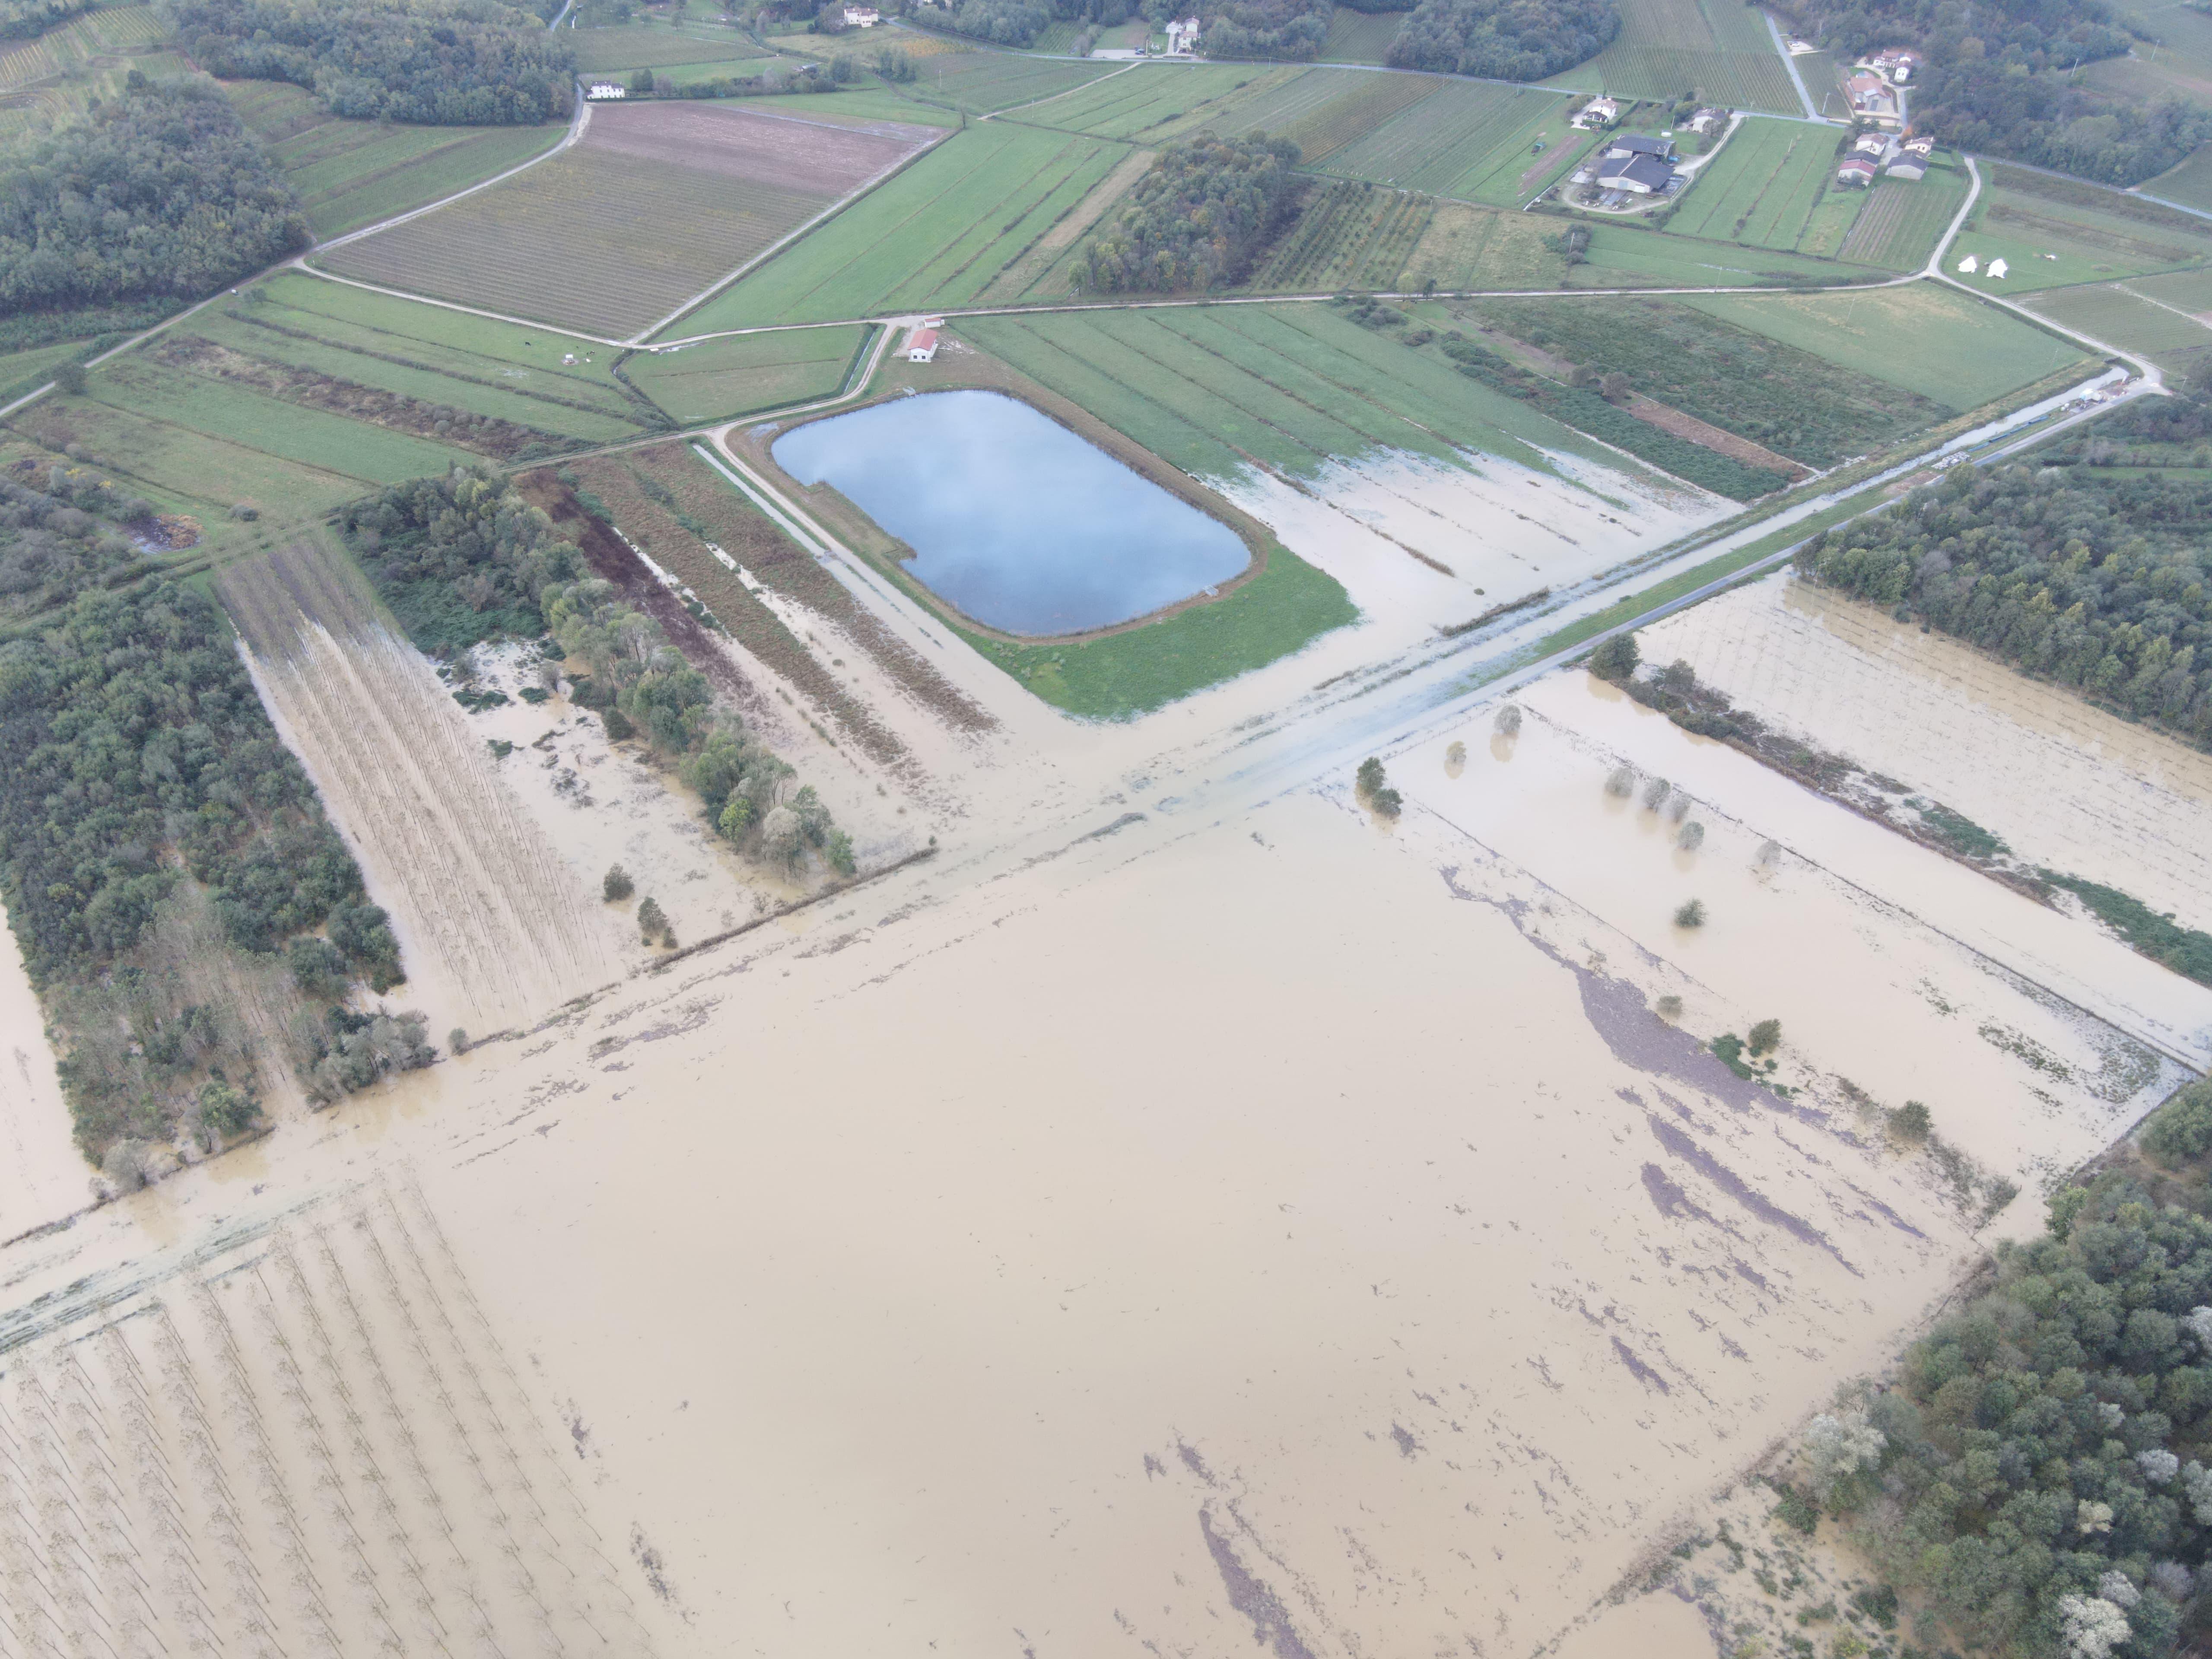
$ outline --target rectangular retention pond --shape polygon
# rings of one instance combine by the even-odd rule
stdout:
[[[915,550],[907,568],[928,589],[975,621],[1009,634],[1038,637],[1081,633],[1132,620],[1188,599],[1243,571],[1250,556],[1241,537],[1024,403],[998,392],[962,390],[909,396],[799,427],[775,440],[772,453],[784,471],[807,485],[827,482]]]

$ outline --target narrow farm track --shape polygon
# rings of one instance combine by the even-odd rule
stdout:
[[[586,904],[580,881],[495,775],[487,751],[419,654],[390,632],[319,548],[301,545],[228,568],[219,582],[223,599],[242,629],[262,691],[321,789],[332,817],[360,850],[366,870],[386,878],[378,897],[394,914],[410,973],[480,1033],[533,1018],[547,1008],[615,978],[620,970]]]

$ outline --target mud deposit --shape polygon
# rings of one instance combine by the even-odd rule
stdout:
[[[29,1364],[9,1364],[12,1443],[66,1474],[88,1529],[127,1515],[155,1611],[129,1616],[245,1644],[257,1605],[223,1528],[254,1553],[260,1593],[312,1649],[326,1607],[345,1651],[398,1632],[406,1652],[427,1602],[449,1631],[625,1651],[1530,1653],[1593,1617],[1666,1529],[1826,1397],[1838,1379],[1876,1368],[1991,1238],[2039,1224],[2032,1198],[1984,1220],[1995,1183],[2071,1162],[2136,1115],[2178,1075],[2169,1061],[1843,882],[1747,874],[1758,843],[1715,816],[1702,869],[1741,864],[1744,890],[1709,889],[1716,921],[1704,939],[1669,939],[1674,854],[1634,854],[1643,830],[1601,789],[1609,758],[1540,700],[1503,757],[1486,748],[1487,714],[1395,761],[1411,804],[1393,833],[1338,789],[1185,814],[1148,801],[1011,849],[948,855],[629,983],[532,1036],[414,1074],[3,1258],[10,1331],[37,1331]],[[1890,1057],[1941,1060],[1930,1100],[1939,1129],[1981,1173],[1964,1189],[1861,1117],[1839,1078],[1893,1099]],[[195,1613],[149,1494],[155,1445],[191,1451],[200,1410],[229,1502],[258,1509],[219,1521],[214,1476],[173,1474],[213,1586]],[[1704,1040],[1778,1014],[1784,1050],[1769,1082],[1728,1070]],[[531,1419],[566,1424],[580,1515],[567,1520]],[[67,1545],[40,1497],[18,1527],[44,1574]],[[89,1545],[80,1579],[120,1598],[124,1569]],[[109,1437],[104,1497],[78,1430]],[[1471,751],[1455,779],[1442,764],[1448,734]],[[1652,1650],[1696,1651],[1680,1620]],[[1653,1012],[1658,995],[1684,998],[1679,1022]]]

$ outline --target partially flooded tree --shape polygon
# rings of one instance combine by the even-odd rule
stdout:
[[[669,926],[666,916],[656,900],[649,896],[641,901],[638,908],[636,916],[641,936],[646,943],[651,944],[668,932]]]
[[[1358,798],[1373,811],[1385,819],[1395,821],[1402,811],[1402,795],[1387,783],[1385,768],[1378,757],[1370,757],[1360,763],[1356,775],[1356,787]]]
[[[1826,1503],[1840,1482],[1861,1470],[1877,1465],[1887,1445],[1886,1437],[1870,1423],[1864,1411],[1850,1411],[1838,1415],[1822,1413],[1814,1418],[1802,1444],[1815,1495]]]
[[[1929,1108],[1923,1103],[1913,1099],[1889,1114],[1889,1126],[1893,1133],[1903,1139],[1916,1142],[1926,1140],[1932,1130],[1932,1120]]]
[[[1635,671],[1640,660],[1640,649],[1634,632],[1627,631],[1613,635],[1601,643],[1592,653],[1588,662],[1589,671],[1602,678],[1617,682],[1627,679]]]
[[[1768,1018],[1753,1024],[1748,1034],[1749,1052],[1756,1058],[1777,1049],[1781,1039],[1781,1027],[1778,1018]]]
[[[1686,852],[1696,852],[1702,845],[1705,833],[1705,827],[1701,823],[1693,821],[1683,825],[1677,836],[1676,843],[1679,849]]]
[[[1660,997],[1656,1003],[1656,1011],[1662,1018],[1671,1021],[1680,1018],[1683,1009],[1683,1001],[1680,995],[1669,994]]]
[[[1464,742],[1455,740],[1448,746],[1445,757],[1447,767],[1456,768],[1464,766],[1467,752]]]
[[[1695,928],[1704,926],[1708,915],[1701,901],[1692,898],[1677,908],[1674,915],[1674,926],[1684,928]]]
[[[633,879],[622,864],[618,862],[611,866],[603,879],[603,901],[612,903],[623,901],[631,896],[635,890]]]
[[[1510,738],[1517,735],[1522,727],[1522,712],[1517,705],[1510,702],[1500,708],[1493,720],[1493,731],[1497,735]]]
[[[1631,797],[1634,790],[1636,775],[1632,767],[1623,764],[1615,768],[1608,776],[1606,785],[1607,793],[1614,797],[1626,799]]]

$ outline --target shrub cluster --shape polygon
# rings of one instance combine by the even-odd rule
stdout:
[[[83,122],[46,137],[25,137],[0,144],[0,312],[106,305],[153,295],[196,299],[307,246],[311,234],[289,188],[271,169],[263,149],[216,88],[198,82],[149,83],[134,70],[126,95],[100,106]]]
[[[1000,45],[1027,46],[1053,19],[1053,9],[1043,0],[961,0],[961,3],[937,21],[939,27]]]
[[[1218,8],[1203,15],[1202,47],[1209,56],[1225,58],[1261,58],[1309,62],[1317,57],[1334,8],[1329,0],[1218,0]]]
[[[0,477],[0,615],[24,616],[62,604],[88,582],[130,568],[142,556],[121,528],[151,519],[151,505],[86,466],[57,461],[44,468],[15,469],[13,477]]]
[[[284,81],[311,88],[333,113],[348,118],[444,125],[530,125],[567,115],[574,105],[574,47],[532,13],[489,0],[167,0],[172,25],[203,68],[221,77]]]
[[[1097,292],[1165,292],[1226,286],[1237,282],[1291,215],[1302,185],[1293,172],[1300,153],[1295,143],[1257,133],[1235,141],[1201,137],[1168,147],[1132,191],[1130,199],[1088,249],[1086,286]]]
[[[33,39],[70,18],[91,9],[94,0],[0,0],[0,40]]]
[[[1988,649],[2030,672],[2074,688],[2130,717],[2154,721],[2204,746],[2212,746],[2212,482],[2137,477],[2108,478],[2015,466],[1993,475],[1963,467],[1888,510],[1818,536],[1798,554],[1798,568],[1813,579],[1898,611]]]
[[[1611,42],[1620,30],[1620,20],[1617,0],[1420,0],[1387,52],[1392,66],[1517,81],[1540,81],[1589,59]]]

